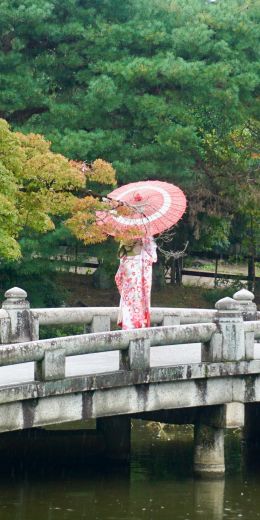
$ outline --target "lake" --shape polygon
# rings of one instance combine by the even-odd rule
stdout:
[[[171,427],[140,421],[133,421],[132,434],[132,452],[129,464],[114,465],[100,457],[89,460],[82,457],[82,446],[79,442],[78,450],[63,450],[62,440],[59,444],[59,456],[55,457],[55,451],[45,458],[45,446],[41,443],[29,460],[26,451],[20,450],[3,454],[0,469],[0,520],[7,520],[152,520],[222,520],[244,519],[249,520],[260,518],[260,465],[251,467],[244,462],[243,452],[239,430],[227,434],[226,439],[227,470],[225,480],[205,481],[194,479],[192,471],[192,427]],[[48,444],[48,437],[44,442]]]

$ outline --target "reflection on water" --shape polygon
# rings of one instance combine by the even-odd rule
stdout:
[[[227,520],[242,518],[249,520],[260,518],[260,467],[251,472],[242,465],[239,436],[227,436],[227,474],[225,480],[205,481],[193,479],[192,470],[192,440],[190,432],[152,429],[141,422],[136,421],[132,433],[132,458],[129,466],[114,466],[100,458],[88,462],[86,458],[81,460],[82,444],[79,451],[73,450],[73,460],[69,461],[69,451],[66,452],[66,466],[61,460],[57,461],[54,454],[48,458],[48,464],[44,463],[44,448],[42,440],[40,446],[41,458],[34,452],[31,468],[17,452],[15,465],[12,461],[6,468],[1,464],[0,487],[0,520],[113,520],[171,520]]]
[[[196,514],[200,516],[200,518],[205,518],[213,520],[218,520],[222,519],[223,515],[224,497],[224,492],[225,484],[224,480],[213,481],[198,481],[198,480],[194,482],[194,509]]]

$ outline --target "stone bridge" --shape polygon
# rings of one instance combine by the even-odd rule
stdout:
[[[96,419],[97,428],[105,438],[107,450],[111,457],[124,458],[129,455],[131,417],[181,424],[194,424],[194,469],[198,475],[217,476],[224,474],[224,428],[245,425],[248,439],[255,439],[260,433],[260,351],[257,343],[260,338],[260,315],[253,301],[255,295],[244,289],[234,294],[233,298],[225,298],[217,302],[214,310],[200,309],[152,308],[152,328],[127,331],[109,330],[115,327],[117,316],[117,308],[91,307],[79,308],[31,309],[25,291],[16,287],[6,292],[0,315],[0,433],[69,422]],[[39,329],[45,325],[82,324],[84,334],[39,340]],[[112,354],[117,356],[117,363],[113,370],[97,372],[89,370],[88,358]],[[34,368],[31,377],[18,382],[5,381],[3,370],[10,366],[9,374],[18,365],[31,363]],[[186,361],[177,363],[170,360],[169,352],[178,350],[185,344]],[[79,356],[81,368],[79,375],[68,374],[68,364],[74,356]],[[189,359],[189,349],[195,344],[199,352],[199,360]],[[154,351],[160,352],[160,364],[152,362]]]

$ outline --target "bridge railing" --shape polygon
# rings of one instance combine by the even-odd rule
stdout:
[[[79,324],[88,326],[91,332],[107,331],[114,327],[117,321],[118,311],[118,307],[76,307],[46,308],[30,309],[30,304],[26,299],[27,293],[19,288],[15,287],[5,292],[6,301],[4,301],[0,310],[0,343],[18,342],[39,338],[39,327],[51,325],[68,325]],[[172,325],[213,322],[217,314],[217,309],[173,308],[161,308],[151,307],[151,326],[166,325]],[[233,299],[238,303],[243,316],[244,320],[253,320],[260,319],[260,315],[257,311],[255,303],[253,301],[254,297],[253,293],[243,289],[233,295]]]
[[[3,345],[0,351],[0,366],[10,365],[31,362],[37,362],[36,378],[42,380],[60,379],[65,377],[65,361],[68,356],[115,351],[119,351],[120,355],[119,369],[135,370],[133,369],[143,370],[150,367],[150,347],[158,346],[195,343],[208,343],[218,327],[215,323],[183,325],[158,327],[143,329],[137,329],[129,331],[116,331],[93,333],[42,340]]]
[[[109,318],[111,324],[116,324],[118,313],[118,307],[74,307],[70,308],[51,308],[37,309],[31,310],[38,319],[41,326],[48,325],[73,324],[79,324],[92,325],[93,319],[98,316],[103,320]],[[215,316],[216,312],[214,309],[199,309],[177,308],[157,308],[153,307],[151,310],[151,325],[163,325],[167,320],[172,322],[170,324],[182,324],[206,322],[212,322]]]
[[[201,362],[212,362],[252,360],[254,356],[254,343],[260,336],[260,323],[257,319],[256,307],[253,301],[254,295],[246,290],[239,291],[233,298],[224,298],[216,303],[215,310],[169,309],[151,309],[154,322],[162,321],[162,326],[126,331],[109,331],[111,321],[116,320],[117,308],[30,309],[26,292],[18,288],[14,288],[6,292],[6,299],[0,311],[0,329],[1,333],[0,366],[31,362],[35,362],[35,380],[55,380],[64,378],[66,357],[101,352],[119,351],[119,370],[148,370],[150,366],[150,348],[157,346],[197,343],[201,343]],[[43,340],[39,340],[39,324],[80,323],[91,324],[92,333]],[[198,320],[197,323],[182,323],[189,320]],[[204,317],[205,322],[199,322]]]

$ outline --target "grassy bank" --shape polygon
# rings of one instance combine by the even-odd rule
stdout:
[[[152,306],[165,307],[184,307],[207,308],[212,308],[217,300],[227,295],[230,296],[236,291],[236,287],[231,287],[224,289],[208,289],[203,287],[191,286],[173,286],[169,285],[164,288],[159,289],[155,288],[152,289]],[[60,276],[60,282],[66,291],[66,305],[73,306],[117,306],[119,302],[119,295],[116,287],[109,289],[99,289],[92,287],[92,281],[90,276],[80,275],[76,275],[69,273]]]

